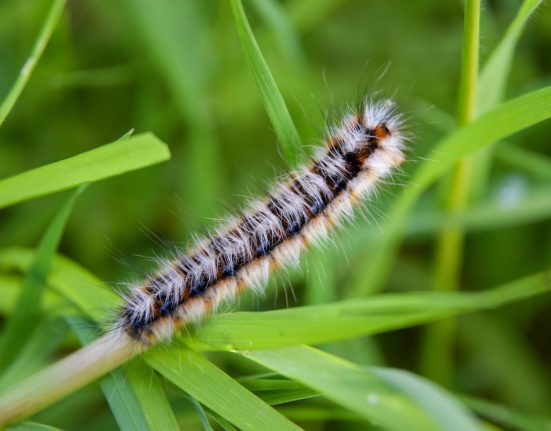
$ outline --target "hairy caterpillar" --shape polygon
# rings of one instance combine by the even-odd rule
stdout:
[[[330,129],[329,136],[308,165],[300,168],[276,185],[264,200],[255,202],[238,217],[197,243],[189,252],[179,254],[161,264],[160,268],[124,296],[124,304],[117,314],[115,327],[144,346],[167,338],[190,322],[196,321],[215,309],[221,302],[232,299],[238,292],[246,287],[256,290],[261,290],[273,268],[297,261],[301,250],[326,236],[328,228],[353,215],[353,204],[369,196],[379,180],[390,175],[393,169],[403,162],[404,137],[401,116],[395,112],[393,102],[387,100],[380,102],[365,101],[360,110],[345,116],[339,127]]]

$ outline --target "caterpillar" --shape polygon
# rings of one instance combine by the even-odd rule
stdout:
[[[243,289],[262,290],[271,272],[278,267],[297,262],[303,249],[324,239],[331,227],[341,225],[344,220],[352,218],[354,204],[368,198],[380,180],[390,175],[404,160],[405,139],[402,116],[396,112],[394,102],[387,100],[375,102],[366,100],[359,109],[344,116],[339,126],[330,128],[324,145],[319,146],[310,163],[289,174],[273,187],[265,199],[254,202],[237,217],[231,219],[218,229],[199,240],[188,252],[178,252],[162,263],[157,271],[149,275],[123,295],[124,303],[116,313],[115,326],[140,345],[146,346],[169,338],[177,331],[213,312],[223,301],[230,301]]]

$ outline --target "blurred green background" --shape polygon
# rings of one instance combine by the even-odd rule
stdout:
[[[83,194],[70,219],[59,250],[110,283],[139,278],[152,263],[142,257],[162,253],[167,243],[181,245],[245,203],[248,196],[258,196],[286,167],[253,77],[245,61],[228,1],[71,0],[36,70],[0,134],[0,179],[116,140],[130,129],[153,132],[170,146],[171,161],[94,184]],[[408,182],[408,174],[443,134],[456,111],[464,8],[461,1],[301,0],[275,2],[280,10],[273,13],[271,1],[251,0],[244,4],[254,32],[303,139],[306,154],[344,110],[368,93],[396,98],[407,119],[412,138],[405,173],[397,178],[398,185],[384,187],[368,217],[346,230],[336,261],[315,253],[303,277],[293,276],[292,287],[297,299],[289,298],[290,306],[345,298],[350,274],[367,257],[361,246],[347,247],[350,235],[377,229],[377,222],[385,219],[385,206]],[[472,205],[485,210],[469,224],[461,285],[464,290],[481,290],[548,267],[551,260],[551,125],[547,121],[509,139],[503,152],[498,148],[487,187]],[[550,413],[551,391],[550,296],[459,320],[454,348],[454,389],[538,414]],[[427,290],[431,284],[434,244],[443,215],[439,210],[443,194],[435,187],[417,206],[408,226],[408,236],[385,287],[390,290]],[[1,0],[0,5],[0,96],[7,92],[26,59],[51,2],[44,0]],[[508,98],[551,84],[551,8],[544,4],[529,21],[514,58],[507,92]],[[364,350],[342,344],[326,347],[361,363],[381,363],[420,372],[421,329],[388,333],[362,345]],[[34,246],[66,194],[58,194],[14,206],[0,211],[0,246]],[[517,12],[520,2],[512,0],[485,1],[482,16],[481,61],[482,65]],[[266,300],[253,302],[254,309],[286,305],[281,293],[276,306],[271,292]],[[528,197],[530,204],[509,219],[506,211]],[[520,147],[531,152],[515,156],[514,149]]]

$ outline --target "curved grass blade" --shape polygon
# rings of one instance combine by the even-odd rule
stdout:
[[[62,13],[66,0],[53,0],[51,7],[41,30],[36,40],[33,48],[30,54],[22,68],[15,82],[4,100],[0,105],[0,128],[11,111],[26,85],[48,42]]]
[[[124,140],[115,142],[63,160],[39,167],[0,181],[0,208],[8,206],[26,200],[68,189],[85,183],[89,183],[155,164],[171,158],[167,146],[150,133],[144,133]]]
[[[283,153],[288,163],[293,166],[298,162],[300,157],[301,141],[299,134],[294,124],[283,98],[256,41],[245,14],[241,0],[231,0],[232,9],[234,14],[238,34],[248,63],[261,93],[266,111],[273,126]]]
[[[174,383],[180,386],[186,384],[198,386],[186,391],[199,401],[241,428],[245,426],[245,419],[238,417],[238,413],[253,407],[258,413],[258,417],[251,422],[254,426],[262,424],[259,429],[265,429],[269,421],[281,425],[283,429],[296,429],[291,422],[287,421],[270,407],[257,399],[251,399],[252,395],[220,370],[198,355],[194,355],[193,361],[189,360],[189,369],[186,368],[186,375],[190,380],[185,382],[184,377]],[[68,296],[73,303],[82,305],[83,310],[93,317],[100,318],[104,316],[106,303],[113,304],[117,298],[115,294],[105,290],[93,276],[83,270],[79,270],[76,265],[60,261],[58,269],[59,273],[52,283],[60,293]],[[243,406],[236,407],[228,406],[217,409],[217,405],[212,405],[217,396],[221,396],[228,391],[237,391],[236,397],[245,399],[252,403],[249,407]],[[159,360],[157,364],[159,371],[163,370],[170,375],[175,369],[177,361],[174,359],[174,355],[178,355],[178,351],[174,351],[171,356],[163,356],[164,352],[158,356]],[[211,373],[207,376],[202,376],[197,369],[198,365],[202,369],[208,368]],[[201,383],[201,378],[215,379],[215,382]],[[199,391],[201,396],[195,396],[195,391]],[[12,257],[11,265],[17,260]],[[19,255],[19,261],[24,260]],[[234,404],[239,404],[237,398]],[[68,284],[61,283],[68,280]],[[221,395],[216,394],[219,389]],[[0,265],[2,260],[0,255]],[[104,299],[96,299],[100,297]]]
[[[146,362],[173,383],[198,401],[229,421],[240,429],[247,430],[275,429],[282,430],[298,430],[298,427],[246,389],[217,367],[202,356],[192,351],[181,349],[176,349],[169,351],[157,349],[144,355]]]
[[[524,0],[516,16],[499,43],[490,56],[480,74],[479,79],[479,86],[476,98],[476,114],[479,115],[493,108],[504,99],[506,87],[516,47],[529,18],[541,4],[543,0]],[[473,160],[471,175],[471,188],[474,198],[478,198],[483,195],[487,187],[494,152],[492,147],[488,147],[478,153]]]
[[[179,430],[180,428],[176,419],[174,412],[171,407],[161,380],[154,371],[140,360],[134,360],[125,367],[126,374],[146,417],[146,421],[150,430],[157,430],[162,431],[167,430]]]
[[[197,330],[195,334],[185,340],[195,348],[209,350],[254,350],[286,347],[301,344],[316,344],[390,331],[443,319],[450,316],[484,309],[489,309],[551,291],[551,277],[547,271],[516,280],[494,289],[473,293],[450,292],[446,293],[425,292],[405,294],[388,294],[324,305],[308,306],[262,312],[241,312],[214,316]]]
[[[262,312],[240,312],[215,315],[191,335],[184,337],[185,341],[198,349],[219,350],[277,348],[300,344],[317,344],[383,332],[416,325],[448,317],[452,315],[497,307],[551,290],[548,273],[544,272],[516,280],[496,288],[478,292],[433,293],[427,292],[375,296],[368,299],[343,301],[324,305],[308,306]],[[110,307],[115,306],[120,299],[116,294],[106,289],[97,278],[70,261],[57,257],[48,283],[60,294],[66,297],[88,316],[97,321],[105,320]],[[0,254],[0,267],[26,269],[33,256],[30,251],[12,250]]]
[[[479,78],[479,87],[477,97],[477,113],[481,114],[494,107],[503,99],[506,84],[509,74],[516,46],[529,18],[542,3],[543,0],[524,0],[516,16],[499,43],[492,53],[482,69]]]
[[[71,188],[86,183],[90,183],[155,164],[170,159],[170,153],[167,146],[151,133],[144,133],[97,148],[63,160],[39,167],[5,179],[0,180],[0,208],[31,199]]]
[[[354,296],[362,296],[381,289],[390,269],[399,245],[410,211],[417,200],[426,189],[452,167],[456,162],[482,148],[535,124],[551,118],[551,87],[546,87],[503,103],[493,110],[486,113],[474,121],[452,133],[437,144],[412,177],[408,189],[403,191],[391,207],[386,220],[381,227],[384,236],[379,237],[372,245],[371,250],[378,250],[364,259],[365,264],[355,275],[351,293]]]

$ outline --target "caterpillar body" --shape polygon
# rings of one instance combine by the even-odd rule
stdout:
[[[190,323],[198,321],[216,309],[222,302],[231,300],[244,288],[262,290],[271,271],[280,266],[297,262],[301,252],[304,248],[325,238],[330,228],[353,216],[353,205],[370,195],[378,182],[391,174],[393,170],[404,161],[405,140],[401,116],[396,113],[393,102],[386,100],[378,102],[365,101],[360,110],[345,116],[338,127],[330,129],[324,145],[319,147],[311,163],[298,169],[275,186],[264,200],[255,202],[238,217],[230,220],[223,226],[200,241],[186,253],[179,253],[162,263],[159,269],[124,295],[124,303],[117,315],[115,325],[125,334],[140,344],[145,346],[167,338]]]

